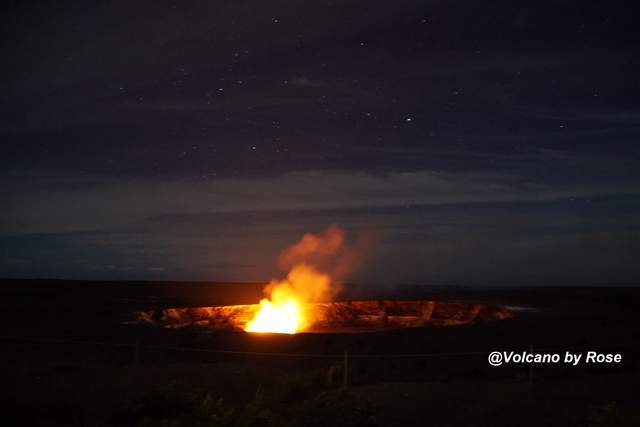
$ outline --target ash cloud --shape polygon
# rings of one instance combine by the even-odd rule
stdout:
[[[278,265],[281,270],[289,271],[285,284],[286,292],[292,292],[302,296],[306,301],[323,301],[330,300],[341,292],[344,281],[348,275],[358,269],[373,243],[373,233],[366,233],[360,236],[353,242],[348,242],[345,231],[334,223],[320,234],[307,233],[296,243],[284,250],[278,258]],[[266,289],[267,294],[275,292],[282,286],[282,282],[272,282]]]

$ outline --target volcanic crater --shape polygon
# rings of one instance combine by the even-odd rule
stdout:
[[[355,332],[367,332],[410,327],[437,326],[453,326],[506,319],[514,316],[513,312],[503,307],[459,302],[450,302],[430,300],[360,300],[358,301],[344,301],[304,303],[302,309],[306,324],[296,332],[334,333]],[[260,310],[260,304],[172,308],[141,311],[134,313],[139,322],[172,329],[192,327],[214,330],[243,331]]]

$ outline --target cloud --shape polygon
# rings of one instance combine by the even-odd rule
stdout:
[[[516,175],[491,173],[443,173],[423,170],[419,171],[382,174],[342,171],[312,171],[296,172],[270,177],[205,179],[145,178],[109,179],[86,175],[20,174],[5,175],[2,181],[2,188],[6,203],[0,224],[0,234],[48,233],[106,229],[120,227],[150,218],[171,215],[192,215],[243,212],[278,212],[375,208],[430,205],[465,204],[496,202],[556,200],[603,195],[639,193],[640,187],[633,182],[617,186],[557,184],[545,184],[522,178]]]
[[[570,201],[431,205],[410,208],[398,207],[365,208],[336,211],[301,211],[180,215],[146,219],[136,223],[101,231],[0,236],[0,277],[42,277],[114,279],[252,281],[264,283],[282,274],[276,267],[277,255],[307,233],[317,233],[336,222],[351,236],[359,236],[372,224],[381,236],[372,246],[370,241],[352,241],[358,256],[362,247],[368,255],[363,261],[346,253],[345,261],[350,272],[354,264],[361,266],[347,277],[349,283],[390,285],[396,283],[505,285],[541,284],[607,284],[636,283],[640,267],[635,261],[640,245],[640,232],[637,215],[640,198],[623,196]]]

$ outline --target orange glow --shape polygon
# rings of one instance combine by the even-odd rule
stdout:
[[[332,259],[340,249],[344,241],[343,232],[337,227],[331,226],[322,235],[305,234],[299,242],[288,248],[280,255],[279,263],[282,268],[291,268],[286,278],[280,281],[274,280],[264,288],[264,292],[268,297],[260,301],[260,307],[256,315],[246,325],[244,330],[248,332],[296,333],[302,331],[314,322],[302,307],[311,302],[330,301],[341,288],[333,283],[330,275],[319,272],[315,265],[322,264]]]
[[[355,332],[374,331],[407,327],[442,326],[453,326],[513,318],[515,315],[509,308],[479,304],[426,300],[405,301],[389,300],[364,300],[325,302],[294,303],[293,308],[285,303],[281,312],[269,299],[265,299],[259,304],[207,307],[182,307],[136,312],[137,321],[173,329],[188,327],[201,327],[213,330],[245,330],[249,329],[253,332],[279,332],[284,333],[307,332]]]
[[[245,329],[248,332],[262,332],[295,334],[298,331],[301,319],[301,315],[300,304],[294,299],[289,300],[281,303],[273,303],[266,299],[260,301],[260,308],[255,318],[248,323]]]
[[[330,276],[317,272],[312,266],[301,264],[292,268],[285,280],[279,281],[273,281],[264,289],[269,297],[260,301],[260,309],[253,319],[248,322],[245,331],[253,332],[295,333],[304,330],[306,326],[312,323],[313,319],[308,319],[306,313],[302,308],[305,303],[312,301],[325,301],[331,298],[332,290]]]

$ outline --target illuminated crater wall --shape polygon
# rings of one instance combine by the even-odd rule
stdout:
[[[483,321],[499,320],[513,317],[513,313],[507,309],[480,304],[473,304],[424,300],[418,301],[369,300],[365,301],[344,301],[321,303],[308,303],[304,305],[304,315],[307,320],[307,327],[300,332],[358,332],[431,325],[436,326],[454,326]],[[213,307],[177,308],[145,311],[134,313],[138,321],[168,328],[199,327],[215,330],[243,330],[248,322],[253,319],[260,307],[258,304]]]

